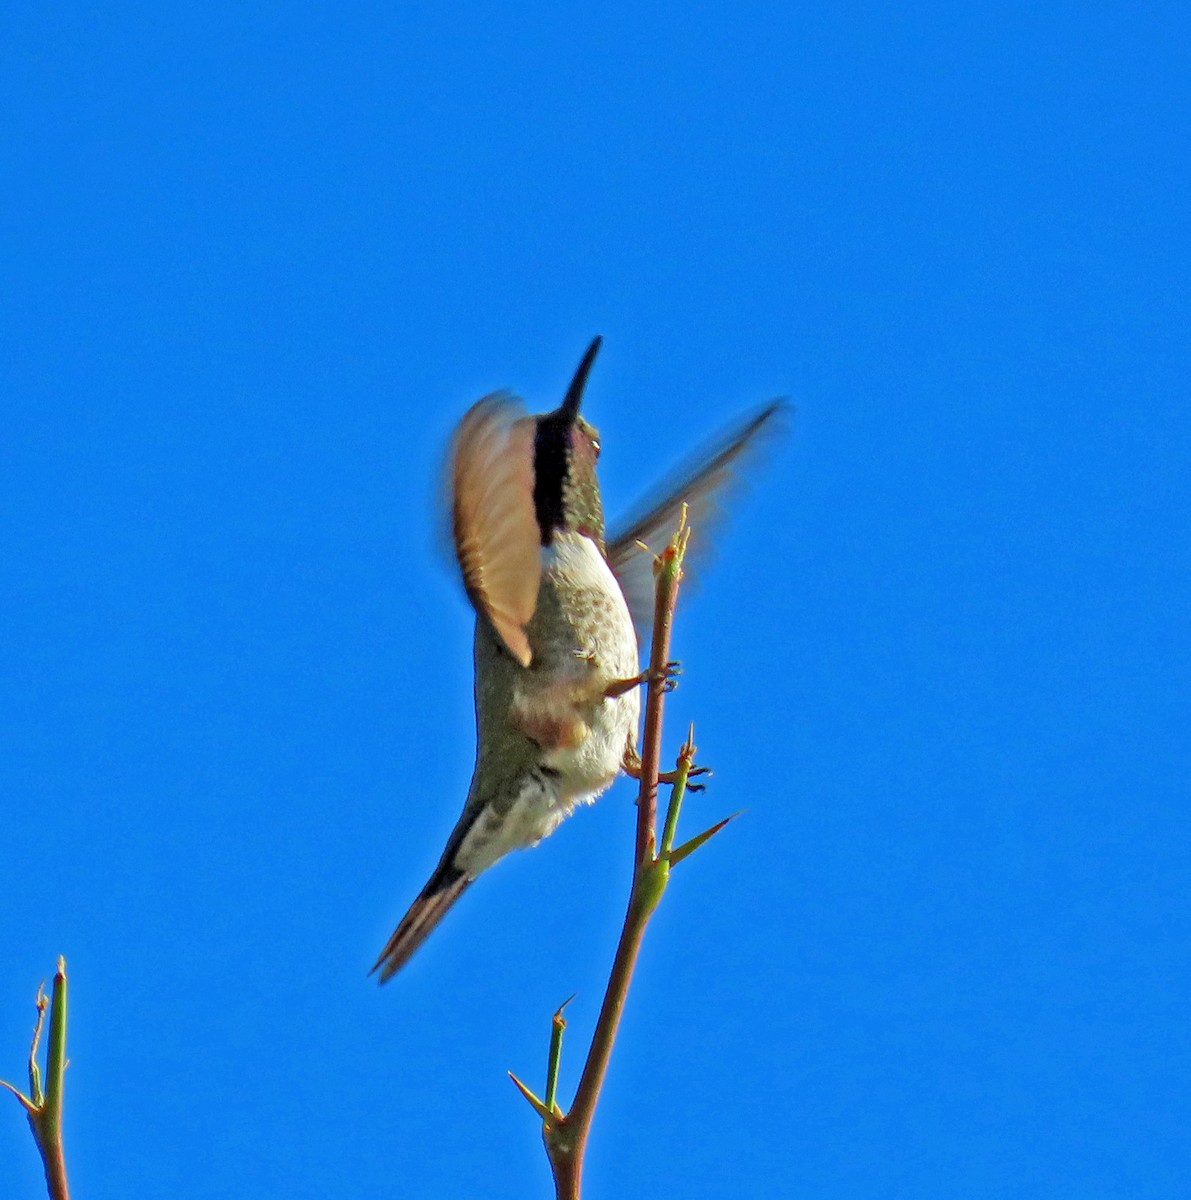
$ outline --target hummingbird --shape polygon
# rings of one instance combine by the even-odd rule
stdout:
[[[372,969],[383,984],[401,969],[449,909],[480,874],[513,849],[533,846],[551,833],[578,805],[592,802],[638,760],[636,750],[642,682],[638,631],[650,628],[653,604],[652,552],[669,538],[684,502],[695,509],[697,530],[737,458],[781,406],[775,402],[754,416],[619,535],[607,540],[596,469],[601,444],[597,430],[579,413],[586,382],[603,339],[596,337],[585,352],[560,405],[548,414],[527,415],[518,399],[503,391],[485,396],[464,415],[454,435],[448,461],[452,537],[464,588],[476,612],[474,654],[477,749],[474,770],[464,807],[431,876],[397,926]]]

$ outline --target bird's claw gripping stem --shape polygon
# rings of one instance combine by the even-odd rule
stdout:
[[[626,679],[614,681],[607,686],[604,692],[604,698],[611,699],[623,695],[638,686],[655,682],[661,683],[663,692],[673,691],[676,686],[676,678],[681,672],[681,664],[677,661],[671,661],[660,671],[645,670],[636,676]]]
[[[642,773],[642,763],[636,747],[630,745],[626,750],[622,760],[622,769],[632,779],[640,781]],[[687,771],[687,791],[705,791],[705,784],[690,782],[694,776],[708,776],[712,774],[711,768],[693,765]],[[678,771],[664,771],[658,773],[658,782],[672,785],[677,781]]]

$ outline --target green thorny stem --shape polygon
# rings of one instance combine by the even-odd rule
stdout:
[[[542,1120],[543,1138],[555,1181],[557,1200],[580,1200],[582,1166],[588,1137],[646,926],[665,889],[671,866],[685,858],[727,824],[728,818],[679,846],[672,849],[679,812],[694,761],[693,728],[681,749],[673,775],[659,775],[664,695],[669,688],[671,631],[689,532],[684,507],[677,532],[655,562],[656,598],[642,745],[633,879],[628,908],[592,1041],[571,1108],[564,1114],[555,1100],[564,1022],[561,1008],[554,1014],[547,1068],[546,1101],[542,1101],[514,1075],[513,1081]],[[657,795],[659,780],[673,784],[663,827],[661,845],[657,850]]]
[[[50,1200],[70,1200],[62,1140],[63,1077],[66,1065],[67,983],[65,960],[59,956],[50,999],[45,996],[44,985],[39,986],[36,1000],[37,1014],[28,1061],[30,1094],[26,1095],[10,1083],[0,1079],[0,1086],[8,1089],[24,1107],[37,1147],[42,1158]],[[49,1040],[44,1091],[38,1059],[39,1045],[47,1007],[50,1012]]]

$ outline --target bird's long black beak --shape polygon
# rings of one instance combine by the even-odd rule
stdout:
[[[578,415],[587,379],[594,360],[602,344],[602,337],[598,335],[591,342],[579,364],[562,403],[556,413],[568,422],[573,422]]]

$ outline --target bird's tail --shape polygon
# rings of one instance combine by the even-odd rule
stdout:
[[[436,870],[402,919],[384,947],[370,974],[380,970],[379,983],[384,984],[404,965],[472,881],[472,877],[444,861]]]

